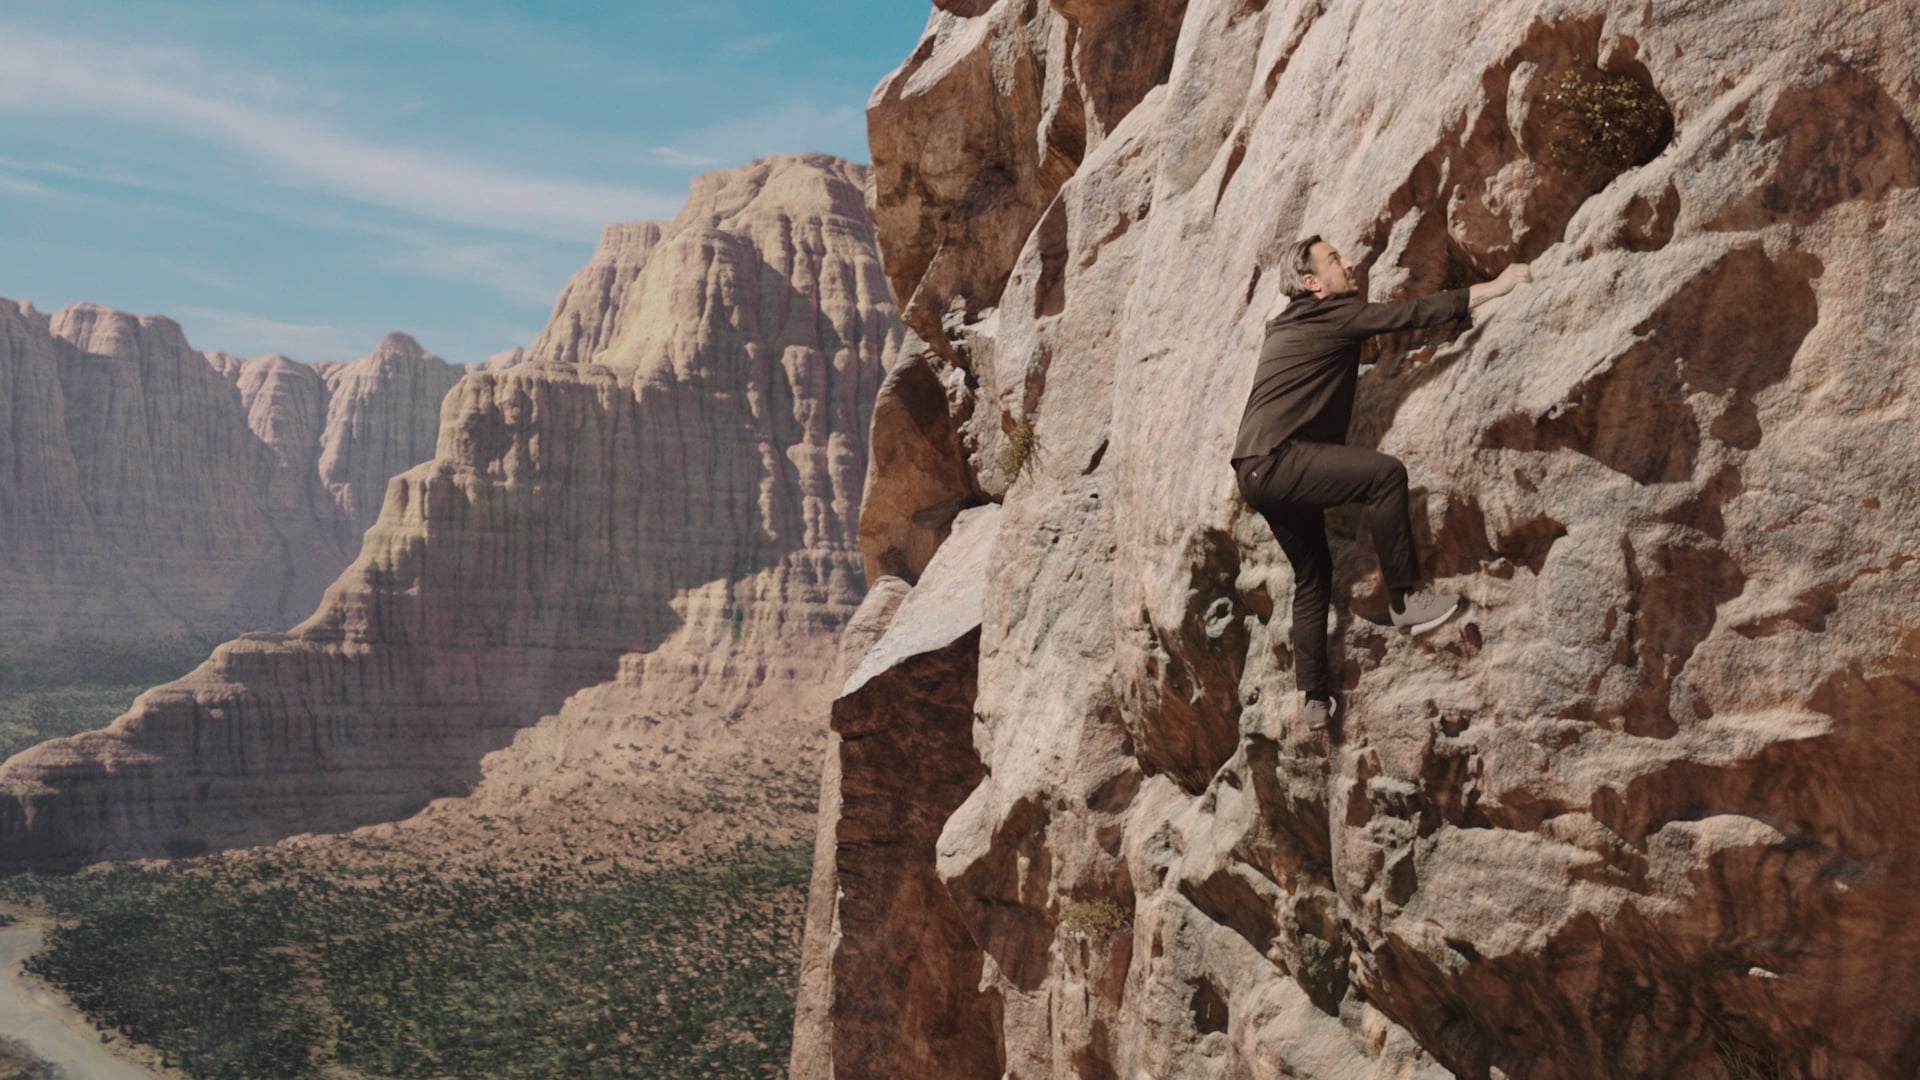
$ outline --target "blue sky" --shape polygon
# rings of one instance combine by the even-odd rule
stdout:
[[[696,2],[387,4],[290,0],[183,3],[8,0],[0,4],[0,295],[53,311],[77,299],[177,319],[195,346],[252,355],[275,350],[309,362],[364,356],[387,330],[405,330],[448,360],[467,363],[534,337],[567,277],[588,259],[603,222],[673,216],[693,175],[777,152],[818,150],[866,161],[864,105],[873,86],[912,52],[931,6],[924,0],[700,0]]]

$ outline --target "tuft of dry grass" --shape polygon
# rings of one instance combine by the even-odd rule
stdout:
[[[1060,927],[1071,933],[1092,937],[1105,938],[1128,925],[1131,919],[1127,910],[1111,900],[1102,900],[1076,902],[1065,909],[1060,922]]]
[[[1005,433],[1006,440],[1001,449],[997,462],[1001,473],[1010,486],[1031,465],[1035,443],[1032,428],[1028,421],[1023,417],[1014,420]]]

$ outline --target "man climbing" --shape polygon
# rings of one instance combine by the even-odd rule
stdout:
[[[1303,694],[1302,719],[1310,730],[1324,729],[1334,713],[1328,661],[1327,619],[1333,584],[1333,566],[1323,523],[1324,509],[1360,502],[1390,592],[1389,615],[1394,626],[1415,635],[1440,626],[1459,609],[1460,600],[1423,588],[1409,523],[1407,470],[1399,460],[1376,451],[1344,445],[1354,399],[1363,340],[1375,334],[1434,325],[1456,318],[1532,279],[1527,264],[1511,264],[1494,281],[1398,303],[1370,303],[1360,296],[1349,264],[1317,234],[1293,245],[1285,271],[1288,306],[1268,323],[1253,382],[1231,458],[1243,499],[1264,517],[1292,565],[1295,577],[1292,632],[1297,687]]]

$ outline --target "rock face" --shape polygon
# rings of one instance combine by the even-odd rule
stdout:
[[[943,1009],[956,1022],[985,1010],[992,1059],[954,1054],[944,1076],[1908,1076],[1920,1067],[1920,931],[1908,916],[1920,872],[1920,790],[1906,728],[1920,715],[1920,492],[1906,445],[1920,388],[1920,91],[1912,19],[1883,8],[1840,15],[1736,0],[1665,7],[1570,0],[1398,6],[1391,11],[1321,2],[940,1],[920,47],[873,95],[873,208],[911,338],[877,404],[866,520],[868,569],[916,582],[834,709],[832,860],[822,857],[796,1038],[795,1076],[925,1075],[914,1070],[944,1036],[915,1019]],[[1351,439],[1408,461],[1426,563],[1472,609],[1433,636],[1410,640],[1380,626],[1384,597],[1356,518],[1332,514],[1341,719],[1331,735],[1298,729],[1287,642],[1290,571],[1263,523],[1239,502],[1227,463],[1263,323],[1282,304],[1276,268],[1287,245],[1325,233],[1365,269],[1376,299],[1460,285],[1531,260],[1535,283],[1476,312],[1473,325],[1384,343],[1370,353]],[[956,509],[994,501],[975,656],[918,589],[949,589],[945,547],[963,542]],[[970,740],[945,737],[965,707],[866,689],[940,668],[972,672]],[[862,831],[944,813],[937,839],[900,825],[897,861],[874,860]],[[907,928],[958,922],[966,937],[913,929],[918,973],[905,977],[891,942]],[[853,738],[911,741],[924,753],[881,757]],[[964,775],[973,789],[951,810],[929,796]],[[890,997],[878,1018],[857,989],[878,984]]]
[[[614,724],[649,730],[656,758],[692,709],[732,722],[769,701],[819,709],[803,719],[817,753],[837,633],[864,591],[855,531],[871,403],[902,339],[862,198],[865,170],[833,158],[779,157],[699,179],[674,222],[615,226],[557,304],[552,327],[520,361],[466,375],[447,396],[434,459],[395,477],[360,554],[308,618],[286,634],[250,634],[223,645],[193,674],[147,693],[108,729],[41,745],[0,768],[0,850],[20,861],[63,861],[231,846],[403,818],[435,798],[473,789],[487,753],[508,777],[480,787],[478,797],[524,803],[537,777],[568,772],[568,784],[592,784],[592,769],[568,771]],[[321,455],[322,474],[364,493],[358,452]],[[418,350],[391,339],[374,358],[404,371]],[[726,738],[751,746],[756,732],[735,722]],[[519,742],[515,732],[557,714]],[[354,385],[336,375],[336,396]]]
[[[395,332],[385,337],[368,357],[326,372],[328,396],[317,467],[321,483],[346,518],[351,536],[360,537],[378,517],[389,479],[433,456],[445,396],[464,371],[423,350],[411,336]]]
[[[0,564],[0,668],[29,670],[72,653],[147,652],[248,630],[284,628],[309,612],[327,583],[346,566],[371,515],[354,512],[369,496],[376,504],[387,476],[430,456],[439,403],[458,372],[402,335],[391,336],[369,359],[319,370],[275,355],[248,360],[191,350],[176,323],[79,304],[50,317],[22,304],[0,302],[0,417]]]

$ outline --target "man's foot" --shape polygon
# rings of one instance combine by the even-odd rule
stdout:
[[[1317,733],[1328,731],[1333,717],[1337,710],[1337,706],[1332,700],[1318,697],[1307,697],[1301,706],[1300,719],[1306,730]]]
[[[1437,628],[1461,608],[1460,598],[1435,593],[1425,588],[1412,590],[1389,603],[1390,622],[1396,627],[1416,635]]]

